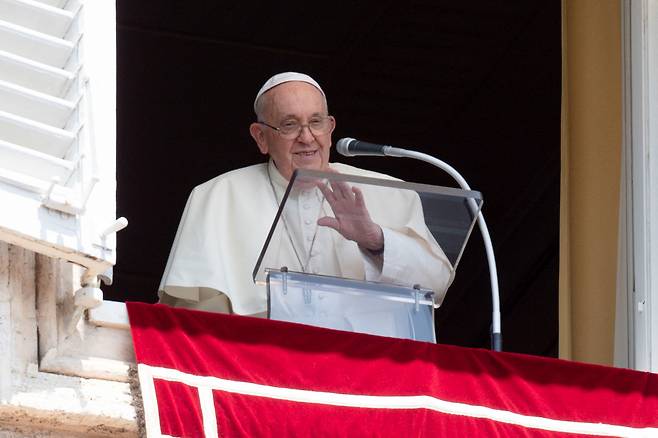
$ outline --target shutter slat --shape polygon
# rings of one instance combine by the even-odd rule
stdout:
[[[55,98],[46,94],[41,93],[0,80],[0,111],[4,111],[58,128],[65,128],[76,107],[75,103],[63,99]]]
[[[75,47],[75,43],[59,38],[58,38],[1,20],[0,21],[0,50],[4,51],[58,68],[64,68],[72,53]]]
[[[56,158],[49,155],[0,140],[0,166],[12,172],[19,172],[34,178],[39,178],[46,181],[51,181],[56,177],[63,182],[73,170],[75,165],[72,161]]]
[[[16,187],[43,195],[50,189],[51,183],[41,178],[35,178],[26,174],[10,170],[0,167],[0,182],[9,184],[12,186]],[[54,189],[54,191],[58,197],[70,197],[74,191],[70,188],[57,185]],[[10,203],[4,203],[0,202],[3,205],[12,205],[12,209],[15,206]],[[3,191],[0,191],[0,200],[4,197]],[[19,227],[10,227],[8,228],[21,228]]]
[[[30,0],[0,0],[0,16],[4,20],[15,24],[60,38],[65,36],[75,18],[75,12],[51,6],[41,2]]]
[[[57,68],[0,50],[0,78],[6,81],[28,88],[57,97],[63,96],[70,84],[75,78],[75,74],[62,69]]]
[[[56,128],[2,111],[0,111],[0,140],[35,150],[57,158],[65,158],[76,139],[76,134],[65,130]]]
[[[70,0],[34,0],[37,2],[46,4],[46,5],[58,8],[63,8],[68,4],[66,3],[70,3]]]

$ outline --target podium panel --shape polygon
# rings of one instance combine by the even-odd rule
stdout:
[[[268,318],[276,320],[293,322],[334,329],[435,343],[433,292],[425,289],[405,288],[398,286],[366,282],[277,270],[268,270],[267,275],[268,301]]]
[[[254,283],[267,285],[270,318],[356,332],[435,342],[433,309],[439,306],[454,277],[455,271],[482,205],[480,192],[412,183],[390,179],[308,170],[296,170],[284,193],[273,193],[280,200],[279,209],[253,271]],[[379,247],[367,246],[374,241],[378,242]],[[379,235],[380,239],[371,240],[372,234]]]

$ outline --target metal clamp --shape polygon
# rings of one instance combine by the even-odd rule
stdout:
[[[413,288],[414,292],[415,309],[415,313],[420,311],[420,302],[421,292],[420,290],[421,288],[419,284],[414,284]]]
[[[283,295],[287,295],[287,279],[288,267],[284,266],[280,268],[280,270],[282,274],[282,291]]]

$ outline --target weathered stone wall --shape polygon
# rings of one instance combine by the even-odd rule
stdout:
[[[131,347],[126,330],[115,336],[110,336],[105,347],[105,357],[100,359],[85,353],[85,341],[99,343],[102,328],[92,326],[83,319],[75,319],[77,309],[73,308],[71,298],[79,283],[76,269],[68,263],[51,259],[0,241],[0,438],[8,437],[92,437],[96,436],[133,437],[139,435],[127,372],[126,358]],[[40,364],[45,359],[44,346],[48,346],[49,357],[65,357],[62,373],[44,372]],[[99,378],[87,378],[106,366],[114,366],[111,379]],[[66,351],[70,340],[74,340],[76,348]],[[87,379],[78,375],[86,370]],[[120,358],[112,359],[114,350]]]

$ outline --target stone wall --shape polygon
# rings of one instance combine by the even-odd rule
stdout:
[[[140,435],[136,420],[128,374],[132,351],[130,337],[127,329],[109,329],[89,322],[83,309],[74,308],[73,300],[74,292],[79,287],[80,269],[66,262],[53,259],[0,241],[0,437],[89,437],[98,436],[131,437]]]

